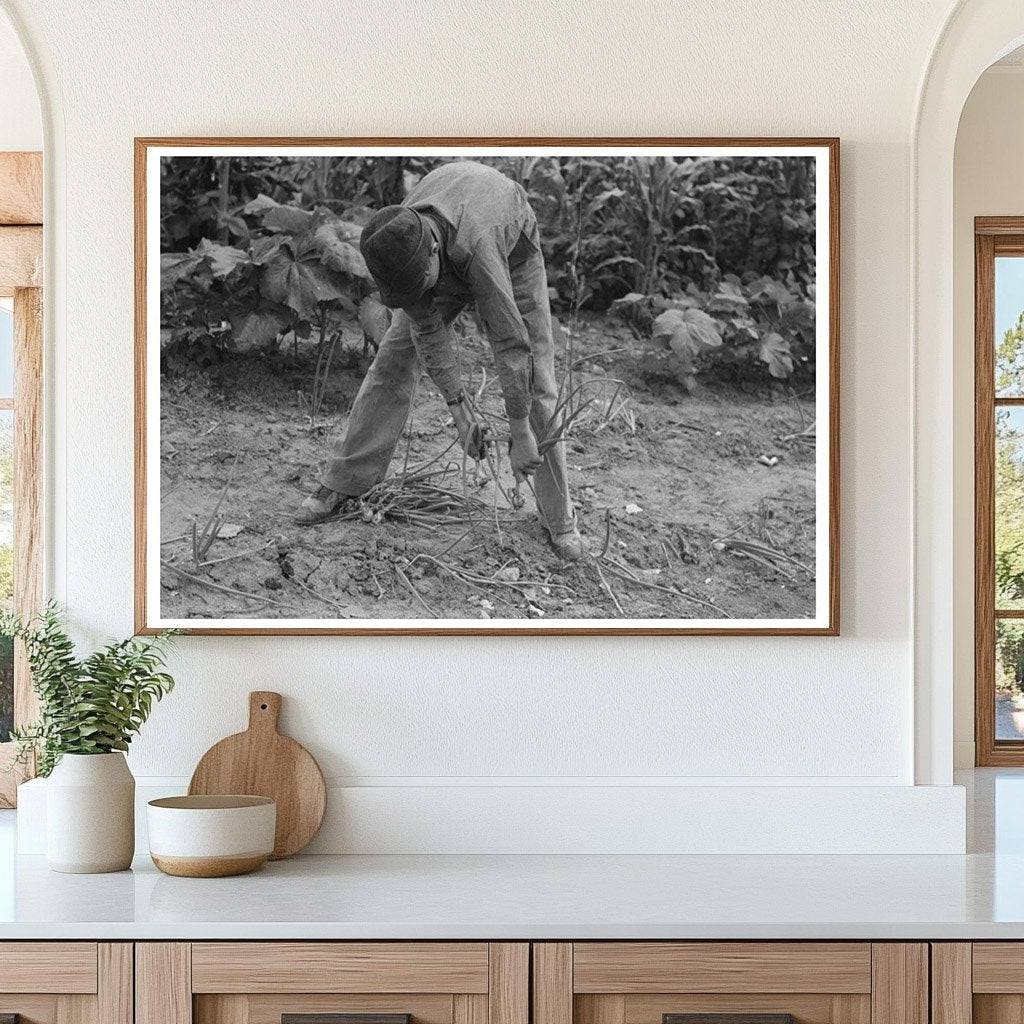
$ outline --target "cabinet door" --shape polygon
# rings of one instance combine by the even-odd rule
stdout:
[[[538,943],[533,948],[533,994],[534,1024],[928,1024],[928,953],[926,944],[816,943],[610,942],[606,943]]]
[[[932,943],[932,1010],[933,1024],[1008,1024],[1024,1020],[1024,942],[977,942],[973,943]]]
[[[132,945],[126,943],[53,942],[0,942],[0,1017],[25,1024],[132,1024]]]
[[[136,950],[136,1024],[528,1024],[529,948],[525,943],[453,943],[431,942],[376,943],[262,942],[212,942],[208,943],[138,943]]]

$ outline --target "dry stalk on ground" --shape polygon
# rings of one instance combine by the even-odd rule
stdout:
[[[205,520],[200,528],[196,519],[192,521],[191,534],[193,566],[197,569],[202,568],[206,564],[206,557],[212,545],[217,538],[224,521],[220,511],[227,493],[233,481],[239,458],[240,453],[235,455],[230,471],[213,510]]]
[[[301,390],[298,397],[307,410],[310,431],[315,429],[327,390],[331,365],[338,345],[342,337],[342,332],[336,332],[328,338],[326,334],[326,329],[322,328],[317,357],[311,384],[311,391],[308,399]]]

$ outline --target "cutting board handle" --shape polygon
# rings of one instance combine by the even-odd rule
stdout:
[[[268,691],[254,691],[249,694],[249,724],[248,728],[250,732],[277,732],[279,717],[283,700],[279,693]]]

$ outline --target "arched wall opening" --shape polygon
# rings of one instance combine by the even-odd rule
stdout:
[[[1016,0],[959,0],[943,27],[922,80],[911,145],[911,176],[914,192],[909,227],[914,265],[910,319],[914,366],[914,651],[915,673],[915,780],[921,784],[950,784],[954,762],[954,692],[973,685],[973,676],[965,681],[962,644],[973,644],[973,629],[964,637],[963,594],[973,592],[972,569],[953,555],[963,537],[962,486],[954,476],[959,418],[954,419],[955,368],[962,368],[954,316],[955,303],[954,156],[958,128],[965,104],[980,76],[998,59],[1024,42],[1024,7]]]
[[[953,359],[954,487],[954,571],[957,582],[954,598],[954,768],[972,768],[980,752],[975,747],[975,659],[974,594],[966,582],[976,579],[974,485],[975,459],[975,218],[1024,215],[1024,182],[1020,173],[1024,162],[1024,48],[1017,49],[993,64],[979,77],[964,107],[957,135],[954,163],[954,355]],[[999,740],[1024,738],[1024,720],[1010,682],[1009,643],[1021,628],[1013,621],[1001,620],[1004,639],[997,661],[997,679],[1002,681],[995,698],[996,735]],[[998,264],[996,340],[1001,338],[1024,304],[1017,285],[1018,268],[1024,269],[1024,259]],[[1020,505],[1004,489],[1013,485],[1004,470],[999,490],[997,538],[1012,530]],[[1001,448],[1008,457],[1012,451],[1011,431],[1016,432],[1017,411],[1002,407]],[[985,711],[992,713],[991,697],[978,697]],[[1006,578],[1003,589],[1013,584]]]

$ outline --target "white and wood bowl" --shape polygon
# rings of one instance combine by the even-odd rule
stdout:
[[[149,802],[147,812],[150,851],[153,862],[162,871],[170,875],[186,877],[223,877],[248,873],[262,866],[274,850],[276,819],[276,803],[267,797],[217,794],[160,798]]]

